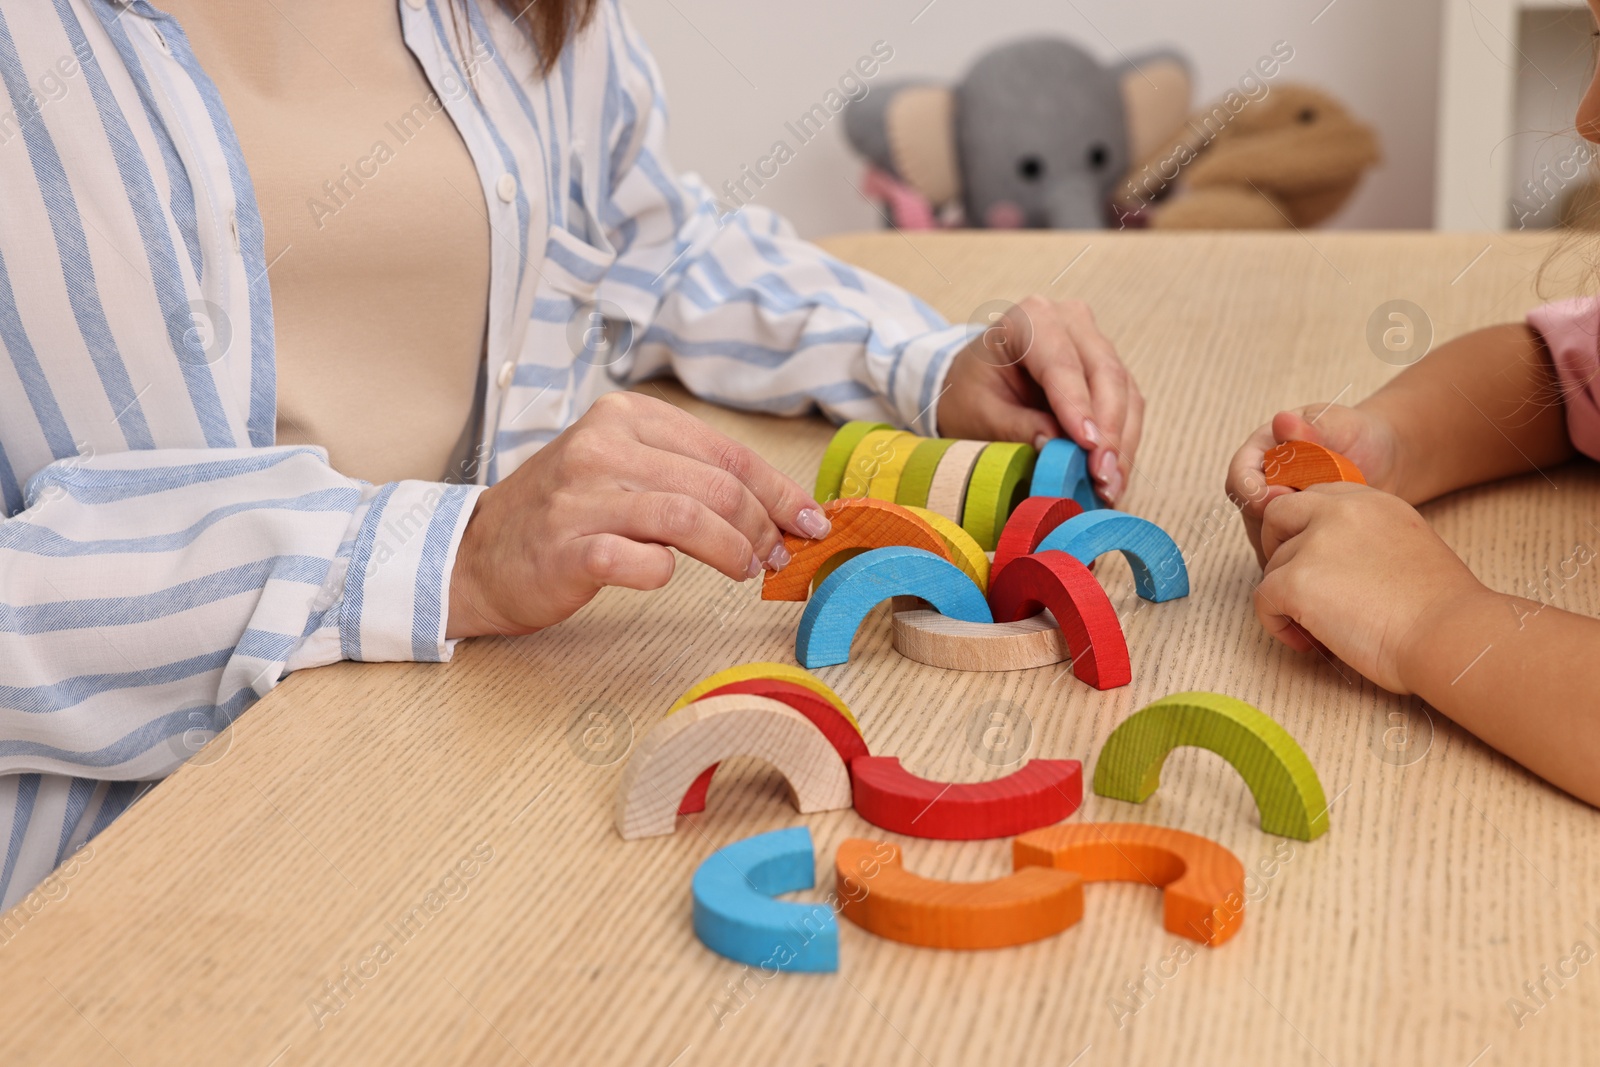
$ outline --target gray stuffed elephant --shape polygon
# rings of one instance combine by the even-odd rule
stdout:
[[[845,108],[847,138],[873,166],[867,192],[889,202],[896,224],[906,228],[962,224],[995,228],[1099,228],[1105,226],[1114,189],[1131,165],[1182,125],[1190,110],[1191,75],[1186,61],[1170,52],[1148,54],[1123,65],[1105,66],[1073,43],[1057,39],[1030,39],[999,47],[980,58],[954,87],[922,82],[886,86]]]

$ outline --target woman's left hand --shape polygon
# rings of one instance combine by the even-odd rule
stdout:
[[[938,432],[945,437],[1042,443],[1042,439],[1067,436],[1089,451],[1089,469],[1102,499],[1114,505],[1127,485],[1142,431],[1144,398],[1109,340],[1100,332],[1087,305],[1076,300],[1055,302],[1034,294],[1013,307],[954,357],[937,411]]]

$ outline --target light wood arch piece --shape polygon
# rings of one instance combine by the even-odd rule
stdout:
[[[957,440],[944,453],[935,471],[927,497],[927,507],[958,524],[962,522],[968,487],[972,472],[988,442]]]
[[[843,714],[839,708],[814,690],[793,682],[770,678],[753,678],[743,681],[731,682],[709,692],[702,700],[724,695],[745,694],[767,697],[789,706],[806,717],[832,744],[847,768],[856,757],[870,755],[857,723]],[[705,809],[708,790],[718,765],[714,764],[702,772],[686,791],[678,809],[680,815],[697,813]]]
[[[952,619],[926,607],[895,611],[893,618],[893,645],[900,654],[923,664],[944,669],[977,672],[1013,671],[1052,665],[1069,659],[1071,654],[1061,630],[1047,610],[1019,621],[984,624]]]
[[[617,795],[614,821],[621,837],[629,839],[673,834],[680,802],[694,781],[707,767],[735,756],[755,756],[773,765],[787,780],[794,805],[801,814],[850,807],[851,789],[847,768],[832,744],[808,719],[785,704],[763,697],[743,694],[705,698],[660,721],[643,739],[628,759]]]

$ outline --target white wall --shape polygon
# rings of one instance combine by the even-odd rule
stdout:
[[[1517,75],[1513,122],[1517,131],[1490,165],[1511,165],[1511,190],[1506,219],[1496,221],[1513,228],[1545,228],[1558,223],[1562,203],[1573,187],[1594,179],[1594,167],[1586,165],[1593,150],[1576,135],[1573,118],[1594,64],[1595,46],[1589,35],[1594,25],[1587,11],[1573,8],[1522,11],[1519,22],[1518,47],[1524,60]]]
[[[893,46],[895,57],[875,80],[957,76],[986,48],[1009,39],[1039,33],[1069,37],[1107,61],[1153,48],[1172,47],[1185,53],[1197,70],[1197,101],[1221,95],[1279,39],[1296,49],[1281,78],[1309,82],[1329,90],[1378,131],[1385,156],[1334,225],[1349,228],[1431,226],[1440,0],[1054,0],[932,0],[814,0],[627,0],[629,11],[663,70],[673,119],[671,146],[677,167],[697,172],[715,187],[766,154],[777,138],[796,144],[783,125],[815,103],[880,38]],[[862,168],[845,143],[838,119],[821,137],[802,147],[756,199],[784,213],[808,236],[877,227],[882,222],[855,190]]]

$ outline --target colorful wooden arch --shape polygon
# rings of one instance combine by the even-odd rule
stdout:
[[[840,809],[851,805],[849,774],[836,749],[809,720],[789,706],[769,698],[740,694],[702,699],[660,721],[643,739],[628,759],[618,793],[614,821],[624,840],[673,833],[678,807],[686,791],[705,768],[733,756],[754,756],[774,765],[787,780],[795,807],[802,813]]]
[[[1022,835],[1013,844],[1013,868],[1043,867],[1074,872],[1088,882],[1123,881],[1143,883],[1163,888],[1164,927],[1171,933],[1215,947],[1235,935],[1243,924],[1245,902],[1244,867],[1233,853],[1210,839],[1178,830],[1140,824],[1076,824],[1049,827]]]
[[[896,650],[911,660],[944,669],[974,672],[992,672],[1028,669],[1056,664],[1071,657],[1062,632],[1053,619],[1043,611],[1033,617],[1011,622],[985,624],[949,619],[932,610],[913,609],[895,610],[893,618],[893,643]]]
[[[847,561],[830,575],[811,598],[802,615],[796,638],[796,659],[808,669],[847,662],[852,638],[868,612],[881,601],[901,594],[925,599],[944,615],[976,622],[993,622],[988,604],[976,584],[949,560],[919,548],[892,546],[872,550]]]
[[[1126,641],[1119,619],[1103,588],[1078,558],[1063,552],[1044,550],[1013,560],[993,580],[988,596],[996,621],[1006,622],[1024,619],[1047,607],[1052,613],[1071,652],[1073,673],[1081,680],[1102,691],[1131,683],[1131,666]]]
[[[952,882],[923,878],[904,869],[899,847],[888,843],[849,838],[840,845],[835,858],[836,889],[843,916],[870,932],[897,942],[934,948],[977,949],[1005,947],[1045,939],[1070,927],[1081,919],[1083,910],[1082,878],[1076,874],[1040,866],[1027,866],[1003,878],[985,882]]]
[[[1033,495],[1022,501],[1007,520],[996,545],[990,574],[998,573],[1006,564],[1019,557],[1031,554],[1049,532],[1085,510],[1077,501],[1068,497]]]
[[[845,423],[835,432],[825,450],[814,486],[814,498],[820,503],[826,504],[839,498],[845,471],[856,448],[866,434],[873,431],[893,429],[888,423],[854,420]]]
[[[693,928],[700,941],[717,954],[752,967],[795,972],[835,972],[838,968],[838,927],[830,905],[782,902],[771,898],[779,894],[813,887],[815,879],[815,862],[811,835],[806,827],[793,827],[752,836],[717,850],[700,864],[692,878]]]
[[[731,682],[708,692],[702,700],[724,695],[747,694],[765,697],[784,703],[806,717],[833,746],[847,767],[853,759],[870,754],[856,722],[845,717],[837,706],[812,689],[794,682],[768,678],[754,678],[748,680]],[[712,765],[704,770],[694,781],[685,793],[678,809],[680,815],[693,814],[705,810],[707,792],[718,765]]]
[[[872,496],[872,485],[882,476],[888,474],[897,484],[899,474],[915,445],[917,440],[915,435],[907,431],[895,429],[869,431],[856,446],[846,467],[840,489],[841,499]]]
[[[827,684],[802,668],[793,665],[771,661],[756,661],[723,669],[708,676],[685,691],[669,708],[668,714],[675,712],[715,690],[732,683],[758,679],[787,681],[811,689],[837,708],[843,717],[859,730],[859,724],[847,705]]]
[[[925,550],[948,560],[951,554],[944,539],[926,522],[905,508],[889,502],[867,498],[849,498],[824,505],[824,512],[833,524],[830,534],[818,541],[785,534],[784,543],[792,560],[779,571],[767,575],[763,581],[761,597],[765,600],[804,601],[811,589],[812,578],[819,567],[840,551],[855,548],[876,548],[894,545],[905,545]]]
[[[1030,489],[1030,496],[1065,497],[1075,500],[1084,511],[1094,510],[1104,506],[1095,493],[1088,469],[1088,455],[1080,445],[1068,439],[1059,438],[1048,441],[1040,451],[1033,473]]]
[[[929,438],[921,441],[908,460],[901,474],[895,501],[908,507],[929,508],[929,496],[935,474],[946,451],[957,441],[947,438]]]
[[[1010,775],[982,783],[942,783],[918,777],[905,770],[896,756],[863,756],[850,761],[854,808],[863,819],[883,829],[915,837],[950,840],[969,840],[1007,837],[1059,822],[1077,810],[1082,798],[1082,774],[1079,760],[1032,759]]]
[[[1367,483],[1362,471],[1344,455],[1316,443],[1299,440],[1291,440],[1280,444],[1264,453],[1263,470],[1267,485],[1280,485],[1302,490],[1316,484],[1338,482]]]
[[[1028,479],[1034,469],[1037,453],[1031,445],[1011,442],[992,442],[983,451],[972,469],[963,508],[961,524],[986,552],[994,550],[1000,532],[1014,507],[1026,493]]]
[[[951,560],[971,577],[980,590],[986,590],[991,570],[990,560],[974,538],[958,524],[938,513],[924,507],[902,504],[910,511],[928,523],[946,542]]]
[[[965,502],[972,473],[987,446],[987,442],[966,440],[957,440],[942,453],[928,490],[927,507],[958,523],[964,523]]]
[[[1302,748],[1282,726],[1260,710],[1240,700],[1216,693],[1186,692],[1164,697],[1133,714],[1113,731],[1101,751],[1095,767],[1094,792],[1105,797],[1141,803],[1159,788],[1161,767],[1172,750],[1185,745],[1203,748],[1222,756],[1240,773],[1256,802],[1264,832],[1311,841],[1328,830],[1327,803],[1321,782]]]
[[[1133,571],[1138,595],[1147,601],[1162,602],[1187,596],[1189,591],[1188,571],[1181,551],[1167,532],[1149,521],[1107,507],[1073,517],[1047,534],[1037,547],[1036,551],[1053,550],[1066,552],[1087,564],[1108,551],[1122,551]]]

